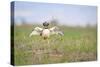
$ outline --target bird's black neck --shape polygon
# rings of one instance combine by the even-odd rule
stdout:
[[[44,26],[44,29],[48,29],[48,26]]]

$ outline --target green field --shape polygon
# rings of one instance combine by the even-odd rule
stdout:
[[[60,29],[64,32],[64,36],[60,37],[62,36],[56,35],[52,35],[49,39],[49,44],[46,43],[48,42],[44,40],[39,36],[32,36],[30,39],[29,35],[32,31],[32,29],[35,29],[33,28],[37,26],[26,25],[22,25],[20,26],[15,26],[14,29],[14,53],[15,65],[25,65],[30,64],[28,65],[35,64],[45,64],[58,63],[73,62],[88,61],[92,61],[97,60],[97,29],[94,27],[88,27],[84,28],[80,27],[74,27],[60,26]]]

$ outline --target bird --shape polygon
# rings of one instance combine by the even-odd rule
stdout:
[[[32,37],[34,35],[41,35],[39,36],[43,37],[44,40],[48,39],[50,36],[50,35],[54,35],[54,34],[63,36],[64,34],[62,31],[61,32],[57,26],[54,26],[50,28],[48,28],[49,24],[48,22],[44,22],[43,25],[44,27],[43,28],[39,27],[35,27],[31,33],[30,33],[29,37]]]

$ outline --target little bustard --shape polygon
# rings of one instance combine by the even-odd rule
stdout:
[[[42,36],[44,40],[48,39],[50,36],[51,35],[55,34],[58,35],[64,35],[62,31],[61,32],[57,26],[56,26],[49,28],[48,27],[49,23],[45,22],[43,24],[44,28],[36,27],[34,29],[30,34],[29,37],[31,37],[33,35],[38,35]]]

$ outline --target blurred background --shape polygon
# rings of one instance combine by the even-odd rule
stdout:
[[[23,2],[15,1],[14,4],[15,2],[14,7],[14,11],[11,12],[14,12],[14,20],[16,25],[27,24],[41,24],[46,21],[50,23],[55,24],[70,26],[79,26],[83,27],[88,26],[93,26],[97,25],[97,7],[95,6],[79,5],[62,4],[46,3],[39,3]]]

